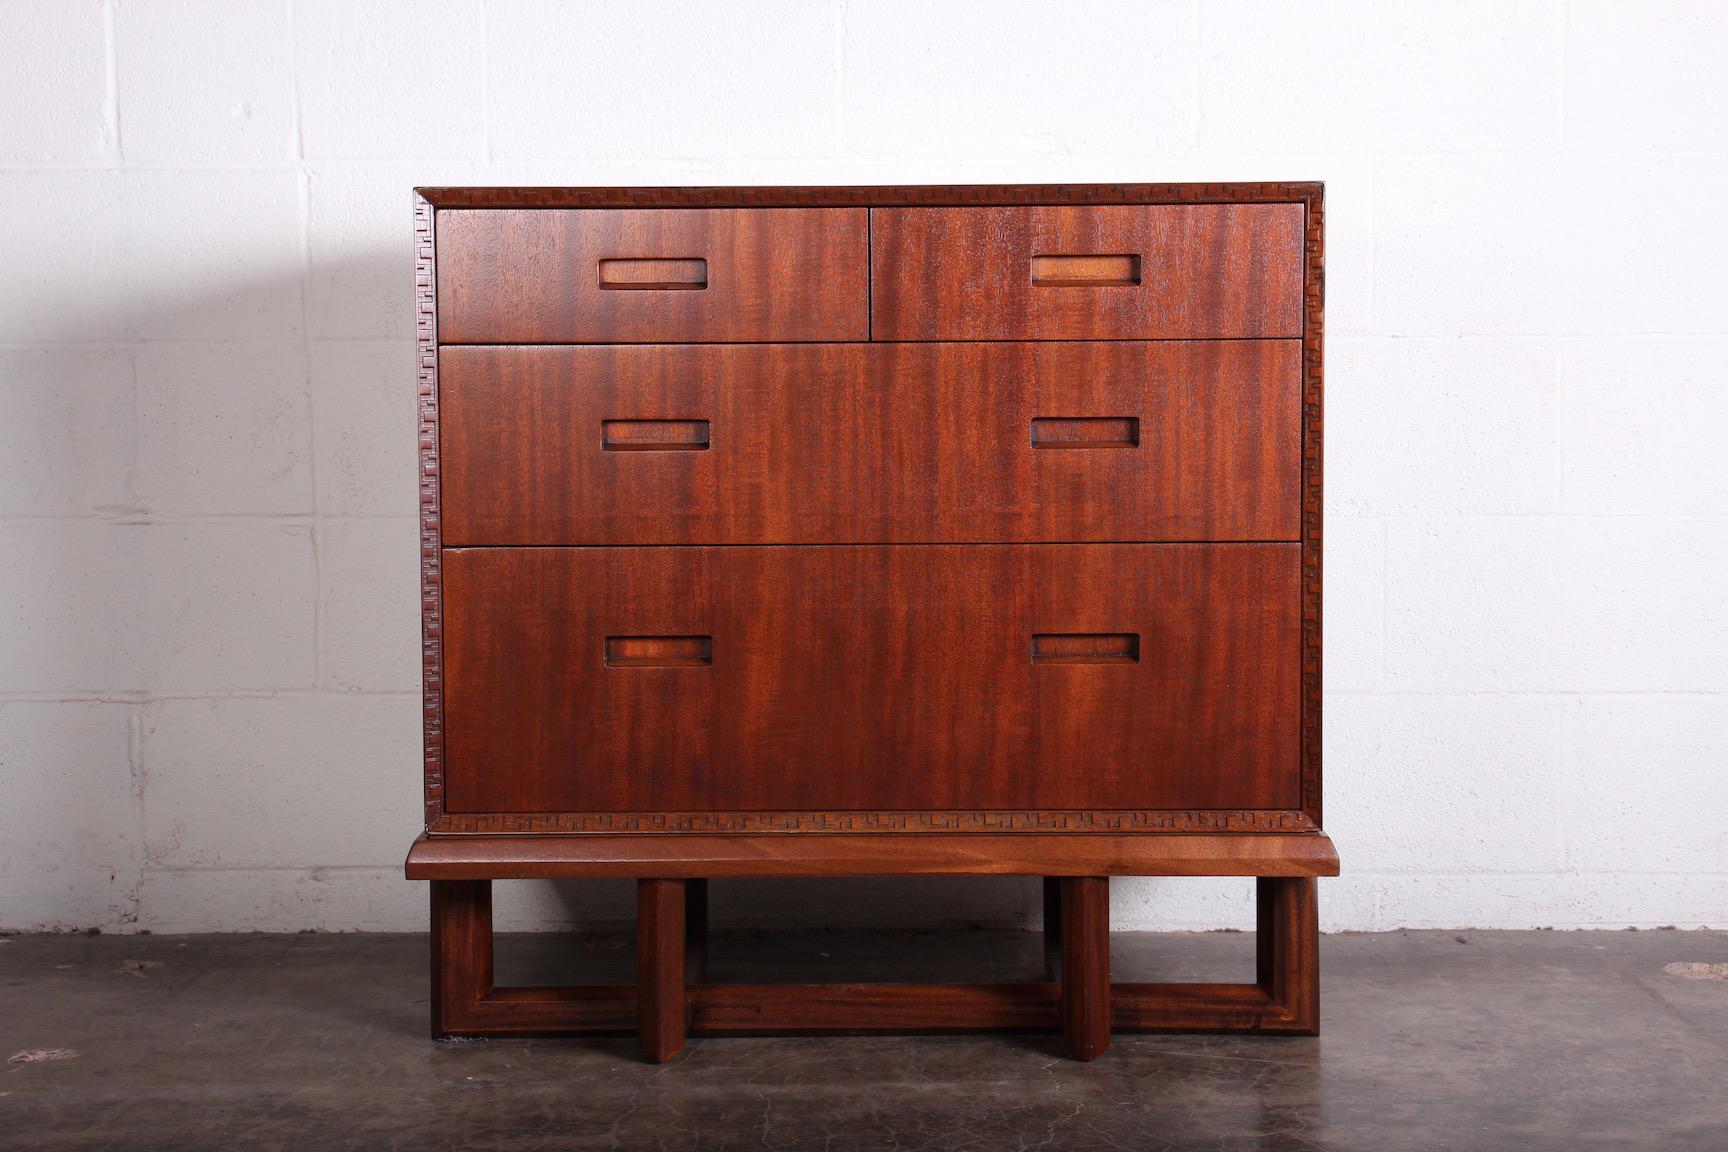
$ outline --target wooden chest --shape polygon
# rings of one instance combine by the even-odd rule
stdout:
[[[1115,1026],[1315,1029],[1313,877],[1337,870],[1319,827],[1321,191],[1316,184],[784,189],[426,189],[418,202],[427,834],[410,853],[409,875],[433,880],[438,1035],[640,1028],[651,1058],[675,1051],[685,1032],[1063,1026],[1077,1055],[1097,1055]],[[812,1017],[777,988],[703,984],[682,953],[701,930],[702,881],[714,875],[994,872],[1046,876],[1050,980],[980,993],[977,986],[864,986]],[[632,875],[642,883],[642,979],[637,989],[497,989],[490,980],[488,883],[501,877]],[[1106,877],[1160,873],[1261,876],[1262,970],[1256,985],[1109,985]]]

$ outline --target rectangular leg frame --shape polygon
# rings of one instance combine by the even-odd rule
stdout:
[[[1059,1030],[1074,1057],[1091,1061],[1109,1048],[1111,1032],[1248,1032],[1314,1035],[1318,1030],[1318,923],[1314,877],[1257,878],[1257,976],[1255,984],[1111,983],[1109,968],[1108,877],[1070,876],[1045,880],[1046,981],[1014,984],[712,984],[705,982],[706,881],[698,879],[639,879],[637,986],[496,987],[493,978],[490,880],[432,880],[432,1030],[435,1037],[638,1034],[644,1059],[660,1063],[678,1054],[687,1036],[819,1033],[895,1033]]]

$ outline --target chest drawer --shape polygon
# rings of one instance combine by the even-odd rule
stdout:
[[[513,812],[737,809],[1275,807],[1296,804],[1300,568],[1297,544],[454,549],[444,553],[448,801],[451,810]]]
[[[1299,535],[1300,347],[1293,341],[1004,343],[508,348],[445,348],[441,354],[441,436],[445,542],[452,545],[962,542],[970,541],[1293,540]]]
[[[1302,204],[1196,204],[942,208],[879,208],[872,213],[872,333],[877,340],[979,340],[1210,339],[1302,336]]]
[[[546,343],[863,340],[868,336],[867,210],[860,208],[820,209],[501,209],[440,211],[437,224],[437,318],[440,343]]]

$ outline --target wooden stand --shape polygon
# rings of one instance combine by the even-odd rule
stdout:
[[[434,1037],[638,1033],[644,1059],[660,1063],[678,1054],[687,1036],[816,1033],[920,1033],[1060,1029],[1074,1057],[1090,1061],[1109,1049],[1111,1031],[1233,1031],[1314,1035],[1318,1027],[1318,927],[1314,877],[1337,874],[1337,858],[1324,834],[1252,834],[1145,836],[908,836],[858,835],[487,837],[421,839],[409,854],[408,877],[431,880]],[[941,874],[1044,875],[1047,980],[1015,984],[711,984],[704,980],[707,876],[930,875]],[[1251,875],[1257,877],[1257,976],[1254,984],[1112,983],[1109,970],[1108,878],[1113,875]],[[638,879],[638,982],[636,986],[497,987],[493,982],[491,880],[622,875]]]

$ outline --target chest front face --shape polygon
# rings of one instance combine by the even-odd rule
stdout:
[[[429,828],[434,832],[1312,829],[1319,820],[1319,198],[1312,185],[1010,189],[433,190],[420,205],[422,486]]]

